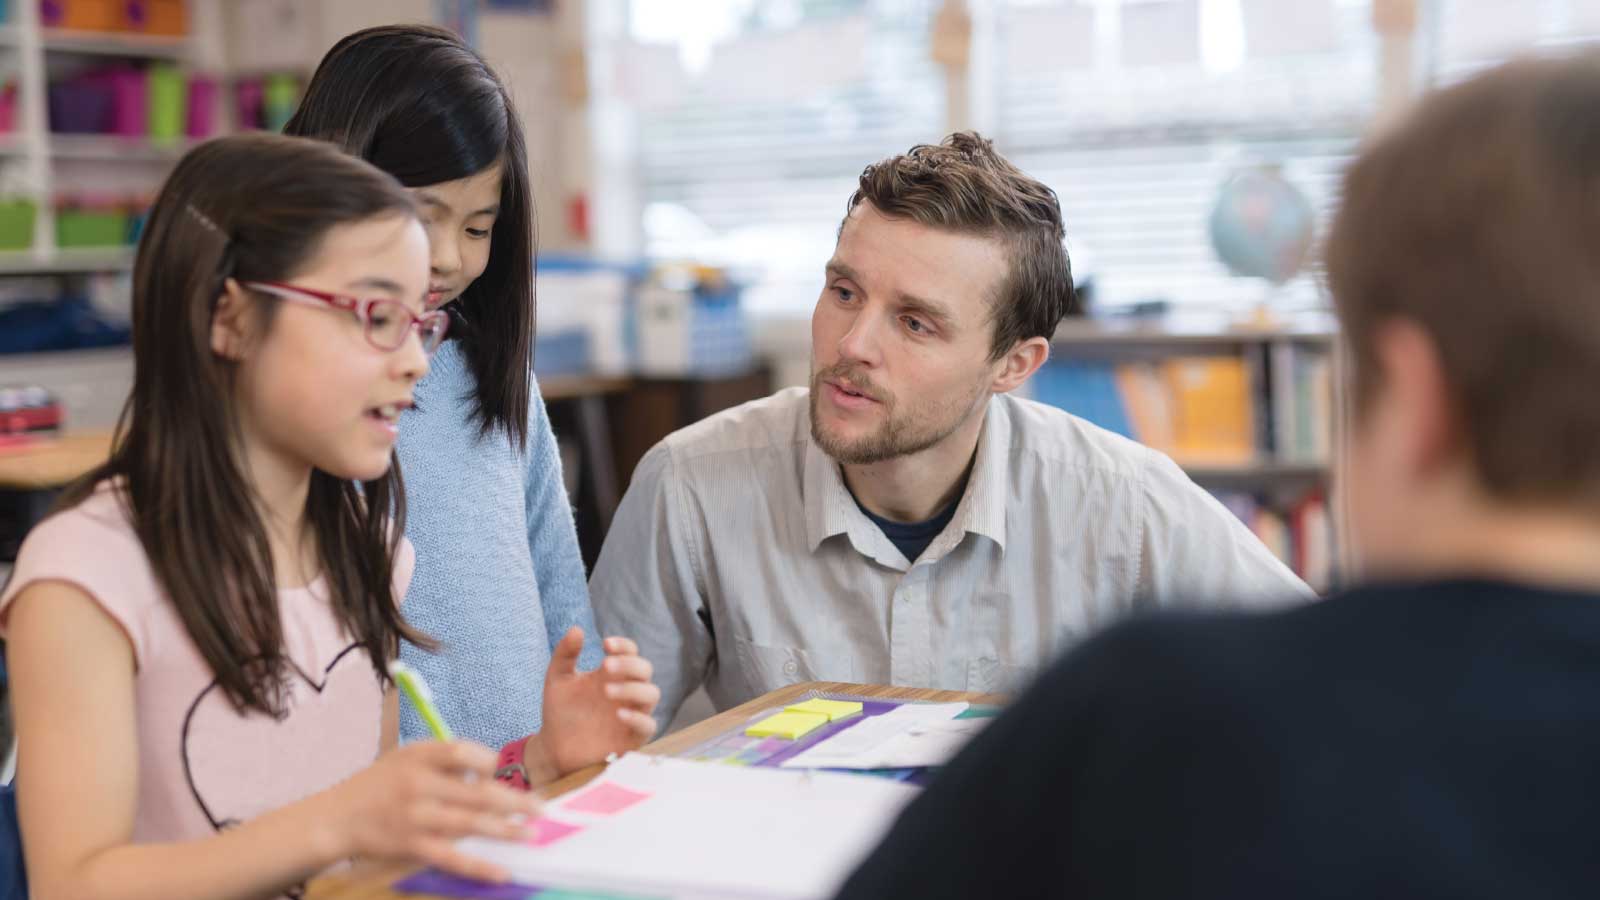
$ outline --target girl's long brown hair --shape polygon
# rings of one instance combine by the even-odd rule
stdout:
[[[408,193],[391,177],[325,143],[255,133],[222,138],[197,147],[181,160],[160,191],[140,243],[133,277],[134,384],[118,424],[110,460],[67,490],[59,508],[77,505],[108,479],[117,487],[152,569],[218,683],[238,708],[282,715],[288,669],[271,549],[256,497],[242,465],[233,402],[234,364],[214,354],[209,343],[213,313],[225,280],[289,280],[313,257],[330,228],[377,217],[416,214]],[[397,466],[380,479],[359,484],[314,470],[306,510],[335,617],[367,652],[381,680],[401,638],[432,644],[404,623],[392,586],[392,569],[404,524],[403,486]],[[268,330],[275,303],[259,307]]]

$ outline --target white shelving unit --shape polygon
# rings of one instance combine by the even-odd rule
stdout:
[[[42,43],[47,51],[118,57],[134,57],[147,59],[186,60],[192,53],[192,41],[186,37],[179,37],[75,31],[56,29],[42,29]]]
[[[36,206],[33,249],[0,253],[0,276],[108,272],[124,271],[132,266],[132,248],[59,248],[56,243],[54,200],[61,185],[60,164],[83,160],[111,166],[138,166],[153,189],[162,171],[151,167],[175,162],[193,143],[186,141],[162,143],[94,134],[57,134],[50,132],[47,103],[49,79],[57,57],[179,61],[189,60],[196,49],[193,38],[49,29],[41,27],[36,1],[9,4],[15,21],[0,26],[0,57],[11,57],[18,82],[18,103],[15,133],[0,136],[0,166],[5,167],[7,185],[25,185],[24,190],[9,189],[7,196],[27,196]]]
[[[85,134],[51,134],[49,154],[55,159],[87,160],[112,162],[121,161],[174,162],[199,142],[194,140],[160,141],[111,135]]]

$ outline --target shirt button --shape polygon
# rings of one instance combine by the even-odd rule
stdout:
[[[798,670],[798,666],[796,661],[792,659],[786,661],[783,668],[786,675],[793,676],[797,674]]]

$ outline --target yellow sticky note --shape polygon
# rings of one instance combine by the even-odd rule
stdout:
[[[830,722],[859,714],[863,711],[863,704],[859,702],[828,700],[820,698],[813,698],[801,703],[786,707],[786,711],[813,714],[825,715]]]
[[[768,717],[746,729],[745,734],[751,737],[778,737],[792,740],[797,739],[828,722],[828,718],[824,714],[817,713],[784,711]]]

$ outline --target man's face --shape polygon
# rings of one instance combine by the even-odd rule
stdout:
[[[812,377],[810,407],[813,438],[829,456],[844,464],[867,464],[913,454],[939,444],[982,409],[1001,364],[989,361],[992,335],[991,305],[1007,272],[1006,252],[997,240],[936,229],[908,219],[888,219],[865,201],[848,216],[826,271],[825,284],[812,318]]]

